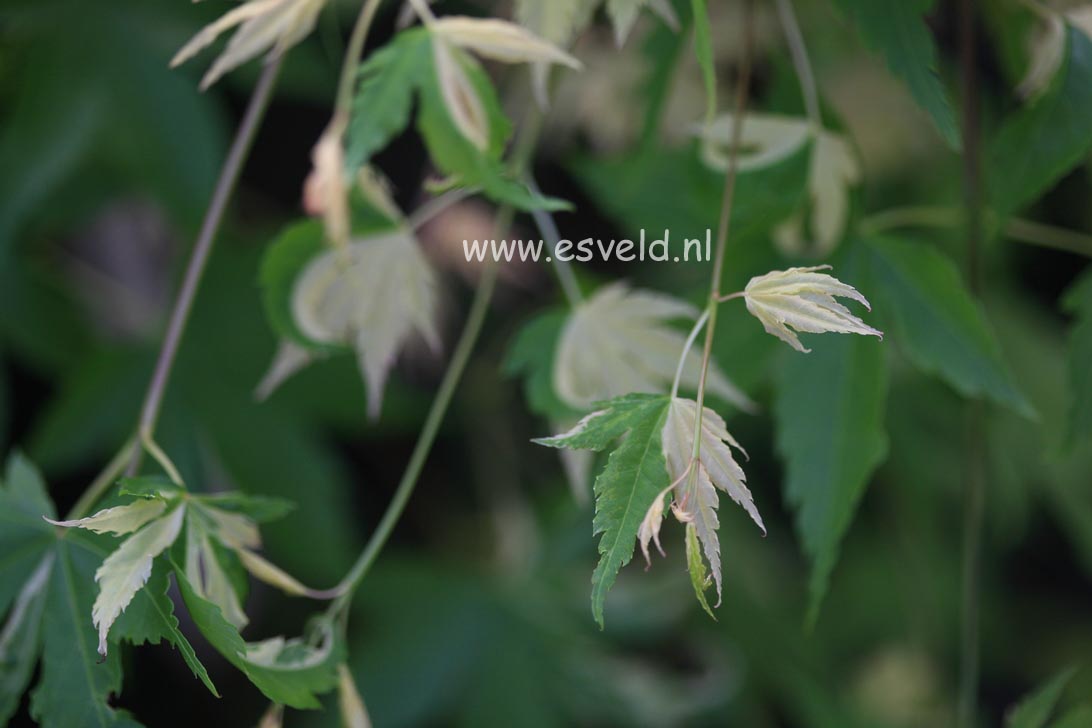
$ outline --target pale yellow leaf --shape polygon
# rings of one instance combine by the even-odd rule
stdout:
[[[346,250],[331,250],[313,260],[305,269],[295,284],[292,300],[294,318],[302,333],[316,342],[345,344],[355,348],[368,388],[368,410],[373,417],[378,415],[387,374],[404,342],[415,330],[436,351],[439,347],[439,337],[434,321],[437,293],[435,275],[411,233],[401,231],[352,241]]]
[[[596,402],[635,392],[650,393],[666,392],[674,377],[685,342],[686,336],[666,323],[673,319],[695,319],[698,313],[692,306],[671,297],[650,291],[632,290],[624,283],[618,282],[604,287],[575,307],[563,329],[556,354],[553,376],[554,388],[561,399],[575,408],[584,409]],[[756,406],[712,363],[708,371],[707,390],[745,410],[753,410]],[[688,387],[696,387],[701,376],[701,354],[692,348],[684,360],[681,382]]]
[[[836,301],[834,297],[846,297],[857,301],[870,309],[867,299],[852,287],[826,274],[816,272],[831,266],[817,266],[776,271],[751,279],[743,292],[747,308],[763,325],[767,332],[781,339],[799,351],[807,352],[794,331],[816,333],[829,332],[871,335],[882,338],[882,332],[867,325],[844,306]]]
[[[56,526],[69,528],[73,527],[86,529],[100,534],[107,533],[122,535],[134,532],[163,513],[167,506],[166,501],[159,499],[142,499],[126,505],[104,509],[89,517],[76,520],[55,521],[45,517],[45,520]]]
[[[339,681],[339,707],[344,728],[371,728],[371,722],[362,698],[356,687],[352,674],[345,664],[341,664],[338,669]]]
[[[485,19],[460,16],[446,16],[430,24],[430,29],[434,36],[489,59],[507,63],[528,63],[539,62],[560,64],[578,70],[582,67],[579,61],[553,44],[517,24],[502,20],[489,18]]]
[[[201,82],[203,90],[214,83],[224,74],[267,51],[270,58],[280,55],[310,33],[326,0],[251,0],[232,10],[202,30],[174,56],[171,62],[172,67],[181,64],[212,43],[222,33],[236,26],[240,26]]]
[[[321,598],[321,591],[307,587],[279,567],[257,554],[246,549],[237,549],[236,552],[245,568],[256,578],[263,582],[275,587],[290,595],[297,596],[309,596],[315,598]]]
[[[489,123],[482,102],[454,50],[443,39],[437,38],[432,44],[435,68],[445,106],[455,125],[463,136],[481,151],[488,147],[489,133]]]
[[[765,535],[766,529],[748,488],[744,471],[734,458],[732,448],[744,451],[727,430],[724,420],[710,408],[703,408],[699,458],[692,463],[696,436],[695,432],[697,405],[693,400],[676,398],[670,404],[661,437],[668,476],[675,484],[672,509],[678,519],[693,526],[708,560],[719,598],[722,592],[722,582],[717,509],[719,504],[718,489],[724,492],[747,513]]]
[[[152,521],[126,540],[108,556],[94,576],[100,590],[92,608],[92,620],[99,633],[98,651],[102,655],[107,655],[107,637],[110,627],[147,581],[151,573],[153,560],[174,542],[181,530],[186,508],[185,504],[181,504],[164,517]]]
[[[219,561],[206,530],[191,519],[187,532],[185,572],[188,580],[198,594],[219,607],[225,619],[238,629],[242,629],[249,621],[243,609],[236,592]]]

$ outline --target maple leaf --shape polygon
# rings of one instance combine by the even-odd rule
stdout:
[[[603,607],[606,595],[616,579],[618,571],[632,559],[644,516],[668,483],[661,443],[661,435],[669,401],[666,396],[634,394],[602,403],[603,408],[586,416],[568,432],[552,437],[534,440],[539,444],[560,448],[602,450],[624,434],[625,438],[610,454],[605,468],[595,480],[596,511],[593,523],[594,534],[602,534],[598,547],[600,559],[592,578],[592,612],[599,624],[603,626]]]
[[[688,399],[674,398],[668,408],[662,432],[662,445],[668,476],[675,485],[672,510],[678,520],[693,528],[709,563],[719,600],[722,590],[722,582],[717,509],[719,504],[718,489],[724,492],[743,508],[765,534],[766,530],[746,483],[745,473],[733,456],[732,447],[746,453],[728,431],[724,420],[713,410],[704,407],[702,415],[700,445],[697,461],[693,459],[696,435],[697,402]],[[662,513],[662,498],[660,504],[653,504],[647,517],[655,519]]]
[[[347,248],[329,250],[313,259],[298,278],[292,296],[293,315],[300,330],[307,338],[319,343],[351,345],[355,350],[368,387],[368,410],[372,417],[378,416],[387,375],[401,346],[415,330],[434,350],[439,349],[439,337],[433,321],[436,302],[436,276],[410,232],[401,230],[352,241]]]
[[[850,206],[849,190],[860,181],[860,165],[852,147],[843,136],[825,129],[816,129],[809,119],[775,114],[749,113],[744,118],[740,132],[741,144],[736,156],[737,170],[744,172],[766,168],[784,161],[810,141],[812,145],[807,187],[810,204],[809,228],[817,243],[813,252],[824,254],[834,249],[842,237],[848,221]],[[701,141],[702,161],[713,170],[726,171],[729,163],[729,152],[734,135],[735,117],[729,113],[694,128]],[[804,251],[804,211],[802,210],[775,228],[774,237],[779,246],[788,252],[799,254]]]
[[[645,290],[631,290],[625,282],[619,282],[604,287],[574,308],[562,331],[555,356],[553,383],[558,396],[568,405],[579,409],[632,392],[655,393],[666,392],[675,374],[686,337],[666,324],[671,319],[695,319],[699,313],[690,305],[665,295]],[[747,411],[755,410],[755,404],[711,363],[706,384],[707,390]],[[686,353],[680,383],[697,388],[701,375],[702,362],[700,353],[692,349]]]
[[[767,332],[779,338],[801,352],[807,352],[794,331],[817,333],[826,332],[851,333],[876,336],[882,339],[883,333],[869,326],[836,301],[834,297],[844,297],[856,300],[871,310],[868,300],[854,288],[829,275],[817,272],[831,267],[823,266],[793,268],[783,271],[776,271],[753,278],[748,283],[743,294],[747,308],[763,325]]]
[[[326,0],[249,0],[204,28],[176,53],[170,64],[172,68],[183,63],[214,42],[220,34],[238,25],[239,29],[201,81],[201,88],[206,89],[226,73],[269,50],[268,60],[277,57],[299,42],[310,33]]]

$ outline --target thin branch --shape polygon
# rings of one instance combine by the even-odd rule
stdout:
[[[704,327],[710,316],[710,310],[708,306],[695,323],[685,342],[676,370],[671,391],[671,400],[677,397],[686,358],[703,327]]]
[[[701,431],[706,385],[716,327],[718,305],[728,236],[730,229],[732,207],[738,167],[738,158],[749,91],[754,38],[753,0],[747,0],[744,5],[745,10],[744,45],[734,111],[733,137],[729,157],[717,236],[708,307],[709,316],[706,331],[696,403],[695,434]],[[700,454],[701,437],[696,434],[694,444],[693,456],[696,460]]]
[[[392,499],[364,549],[345,577],[334,590],[340,594],[331,607],[331,611],[336,614],[347,606],[353,592],[368,572],[386,543],[409,501],[447,410],[483,326],[497,278],[498,264],[490,261],[486,266],[476,291],[468,318],[406,468]]]
[[[583,301],[583,295],[569,261],[558,258],[555,247],[560,239],[560,233],[552,215],[545,210],[535,209],[531,214],[540,234],[548,246],[552,265],[564,294],[570,305],[575,306]],[[525,179],[529,189],[537,196],[541,196],[541,192],[533,178],[528,175]]]
[[[778,11],[794,67],[799,80],[807,116],[816,134],[823,128],[817,85],[806,47],[805,41],[797,20],[791,0],[777,0]]]
[[[959,699],[957,724],[962,728],[972,728],[976,725],[980,664],[981,560],[986,491],[984,474],[985,442],[982,411],[978,403],[971,402],[968,411],[963,538],[962,599],[960,639]],[[967,266],[968,283],[972,293],[977,294],[981,286],[981,248],[983,225],[978,95],[975,0],[963,0],[960,4],[960,43],[963,93],[962,126],[964,171],[963,178],[966,214]]]
[[[167,330],[143,404],[137,430],[143,436],[153,437],[166,389],[181,340],[193,306],[194,301],[226,209],[234,191],[244,162],[271,97],[283,60],[282,54],[266,63],[255,89],[222,169],[186,270],[182,285],[172,311]],[[141,449],[136,449],[127,471],[132,476],[140,465]]]
[[[859,225],[860,232],[866,235],[878,235],[891,230],[908,227],[924,227],[957,228],[963,223],[963,216],[960,210],[950,207],[928,206],[912,206],[886,210],[864,218]],[[1004,226],[1002,231],[1003,237],[1014,241],[1092,258],[1092,235],[1021,218],[1012,218]],[[997,221],[994,215],[986,213],[985,220],[993,225]]]
[[[367,0],[360,13],[354,27],[347,45],[340,75],[335,103],[335,116],[348,116],[350,112],[354,87],[357,76],[357,69],[367,36],[380,4],[383,0]]]

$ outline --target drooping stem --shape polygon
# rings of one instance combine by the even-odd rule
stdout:
[[[704,407],[704,398],[716,327],[717,315],[727,242],[731,221],[731,214],[738,168],[738,155],[742,138],[742,131],[748,99],[754,38],[752,0],[747,0],[744,5],[744,45],[735,101],[733,132],[719,220],[709,298],[707,306],[708,317],[696,401],[695,433],[700,433]],[[701,436],[695,436],[693,456],[696,460],[700,454]]]
[[[814,133],[821,131],[823,127],[817,85],[807,51],[805,41],[797,20],[791,0],[777,0],[778,10],[793,64],[800,84],[806,112]]]
[[[684,344],[682,352],[679,359],[671,391],[671,399],[676,399],[687,357],[697,337],[707,322],[710,316],[710,308],[707,307],[695,323]]]
[[[336,589],[342,595],[332,603],[331,612],[337,614],[346,607],[353,593],[377,558],[400,518],[413,492],[444,417],[481,331],[497,279],[498,264],[491,260],[486,266],[478,285],[468,317],[409,461],[390,503],[364,549]]]
[[[893,208],[876,213],[865,218],[859,224],[860,231],[866,235],[876,235],[892,230],[909,227],[924,227],[955,228],[964,225],[964,217],[959,209],[953,207],[933,206],[911,206]],[[1002,228],[1002,236],[1014,241],[1092,258],[1092,235],[1021,218],[1011,218]],[[984,211],[984,221],[994,226],[998,220],[989,211]]]
[[[564,294],[571,307],[583,301],[583,295],[572,269],[570,262],[559,258],[556,253],[556,246],[560,239],[560,233],[552,215],[545,210],[535,209],[531,214],[540,234],[548,249],[552,265]],[[541,196],[541,192],[533,179],[529,175],[526,180],[530,190],[535,194]]]
[[[500,265],[491,258],[486,264],[473,299],[465,325],[451,357],[405,470],[392,498],[378,525],[360,554],[345,576],[333,591],[340,595],[330,605],[329,614],[345,619],[352,596],[374,563],[393,531],[412,495],[443,420],[481,332],[497,280]],[[541,130],[541,113],[532,109],[524,123],[511,158],[510,168],[515,176],[519,176],[529,163]],[[514,210],[507,205],[499,211],[494,227],[494,236],[501,235],[509,228],[514,217]]]
[[[962,559],[962,610],[961,614],[958,725],[962,728],[973,728],[976,723],[980,652],[981,557],[985,499],[983,420],[980,405],[971,402],[968,414]],[[960,4],[960,34],[963,98],[962,112],[963,176],[967,249],[967,279],[972,293],[978,294],[981,282],[982,195],[979,144],[978,93],[976,51],[975,0],[963,0]]]
[[[226,209],[234,191],[244,163],[272,94],[283,60],[282,54],[266,63],[253,93],[222,169],[188,264],[178,296],[173,307],[164,339],[143,404],[138,425],[139,438],[153,439],[163,400],[181,339],[191,313],[194,301]],[[136,448],[128,468],[129,475],[134,474],[139,467],[142,449]]]
[[[348,116],[351,107],[354,82],[357,76],[357,69],[367,36],[380,4],[383,0],[367,0],[361,10],[350,36],[346,49],[338,84],[337,96],[335,102],[335,116]]]

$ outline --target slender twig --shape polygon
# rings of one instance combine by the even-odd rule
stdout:
[[[806,113],[815,134],[821,131],[823,127],[817,84],[809,58],[804,38],[798,23],[791,0],[777,0],[778,11],[796,74],[799,80]]]
[[[194,300],[227,206],[232,196],[244,163],[272,94],[283,60],[281,55],[267,62],[257,83],[218,180],[185,273],[182,285],[172,311],[167,330],[143,404],[138,425],[138,434],[153,437],[166,389],[181,340],[193,306]],[[142,450],[135,449],[128,470],[130,475],[138,471]]]
[[[450,190],[430,200],[415,210],[406,220],[406,226],[411,230],[416,230],[421,227],[446,210],[478,192],[478,188],[472,187],[467,187]]]
[[[556,246],[560,239],[560,233],[553,217],[548,211],[540,209],[534,209],[531,214],[540,234],[548,247],[551,262],[559,283],[566,298],[571,306],[577,306],[583,299],[583,295],[569,261],[560,259],[556,253]],[[533,178],[528,175],[525,179],[529,189],[536,195],[541,196],[541,192]]]
[[[491,260],[485,268],[477,288],[468,318],[403,475],[391,501],[361,554],[336,589],[340,594],[331,607],[331,612],[336,614],[346,607],[353,592],[372,566],[401,516],[412,494],[452,398],[481,331],[497,279],[498,264]]]
[[[980,657],[981,566],[982,535],[986,492],[983,469],[984,447],[982,412],[977,403],[971,403],[968,413],[967,461],[963,533],[962,603],[960,653],[958,723],[961,728],[973,728],[976,723]],[[961,57],[963,94],[962,123],[964,175],[963,179],[966,210],[967,276],[971,291],[977,295],[981,285],[982,192],[980,168],[975,0],[962,0],[960,8]]]
[[[754,38],[752,0],[746,0],[745,7],[744,45],[735,103],[733,131],[720,214],[710,289],[709,301],[707,306],[708,316],[696,402],[695,434],[701,432],[706,385],[716,327],[718,305],[728,236],[730,229],[732,207],[737,176],[738,158],[749,91]],[[695,435],[693,456],[696,460],[700,454],[701,437]]]
[[[696,321],[685,342],[679,360],[673,382],[671,393],[671,399],[675,399],[677,396],[686,360],[689,353],[697,337],[708,320],[710,316],[710,309],[707,307]]]
[[[962,226],[964,219],[960,210],[951,207],[929,206],[910,206],[882,211],[864,218],[859,225],[859,230],[866,235],[877,235],[892,230],[908,227],[927,227],[954,228]],[[1021,218],[1012,218],[1002,228],[1003,236],[1014,241],[1092,258],[1092,235]],[[995,216],[986,212],[983,219],[991,224],[997,224]]]
[[[348,41],[340,75],[335,103],[335,116],[348,116],[351,107],[354,87],[357,76],[357,69],[367,36],[380,4],[383,0],[367,0],[358,17]]]
[[[374,532],[353,565],[335,589],[341,594],[331,605],[329,613],[344,621],[353,595],[377,558],[393,531],[412,495],[445,415],[481,332],[497,280],[500,264],[491,259],[485,266],[471,305],[467,319],[402,477],[388,506]],[[533,107],[524,123],[511,159],[510,168],[517,178],[529,164],[541,130],[542,114]],[[510,227],[515,212],[509,205],[499,210],[494,228],[494,236],[502,235]]]

